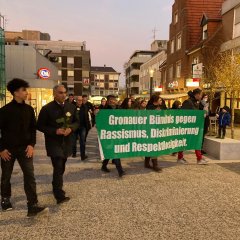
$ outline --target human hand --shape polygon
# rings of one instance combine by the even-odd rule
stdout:
[[[64,135],[65,137],[71,134],[72,130],[71,128],[67,128],[65,131]]]
[[[29,145],[28,145],[25,151],[26,153],[27,158],[32,158],[33,156],[34,150],[33,146]]]
[[[4,160],[5,161],[10,161],[11,159],[11,154],[6,148],[4,151],[0,152],[0,158]]]
[[[56,134],[59,135],[64,135],[65,134],[65,130],[61,128],[59,128],[58,130],[57,128]]]

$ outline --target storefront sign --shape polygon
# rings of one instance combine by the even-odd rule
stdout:
[[[179,84],[178,85],[178,81],[175,81],[171,82],[168,84],[168,88],[177,88]]]
[[[47,68],[40,68],[38,71],[38,76],[42,79],[46,80],[50,78],[51,74],[49,69]]]
[[[163,110],[159,111],[155,110],[140,111],[132,110],[105,110],[99,112],[96,119],[97,121],[97,129],[101,150],[103,154],[102,158],[109,159],[117,158],[142,157],[148,156],[155,157],[181,151],[190,150],[196,150],[201,149],[203,132],[204,118],[204,112],[195,110]]]
[[[163,91],[163,87],[162,86],[158,86],[154,88],[154,91],[157,92],[162,92]]]
[[[203,64],[201,63],[197,64],[194,64],[192,68],[193,76],[193,78],[202,78],[203,70]]]
[[[189,78],[191,79],[186,79],[186,86],[189,87],[199,87],[200,83],[200,79],[196,78]]]
[[[88,86],[90,83],[90,79],[88,78],[83,78],[83,85]]]

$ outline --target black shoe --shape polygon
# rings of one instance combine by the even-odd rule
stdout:
[[[119,177],[121,178],[125,175],[127,174],[125,173],[127,172],[123,171],[119,173]]]
[[[28,212],[27,216],[29,217],[33,217],[42,215],[49,212],[49,209],[46,207],[38,206],[38,204],[36,204],[28,206]]]
[[[72,158],[76,158],[77,157],[76,154],[72,154]]]
[[[12,205],[10,201],[10,198],[2,198],[1,204],[3,212],[4,211],[9,211],[13,209]]]
[[[81,156],[81,161],[83,161],[87,159],[89,157],[85,155],[86,156]]]
[[[107,167],[103,167],[100,169],[104,172],[109,173],[110,171]]]
[[[206,155],[207,153],[203,150],[201,150],[202,155]]]
[[[62,204],[67,202],[71,200],[70,199],[69,197],[65,197],[57,199],[57,204]]]

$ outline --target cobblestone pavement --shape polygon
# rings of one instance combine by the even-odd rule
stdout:
[[[159,174],[143,168],[143,159],[133,159],[123,160],[123,164],[128,174],[121,180],[118,179],[114,166],[110,165],[111,174],[103,174],[99,169],[98,152],[95,129],[90,132],[87,149],[89,157],[88,162],[82,162],[78,159],[69,159],[65,177],[65,190],[71,198],[70,202],[61,206],[57,206],[51,192],[51,185],[52,169],[49,160],[46,156],[42,136],[38,136],[39,142],[35,159],[35,171],[40,203],[50,207],[50,212],[48,216],[35,219],[26,219],[26,199],[23,191],[22,174],[16,163],[12,180],[13,196],[12,200],[15,207],[13,211],[4,213],[0,212],[0,239],[49,239],[53,240],[66,239],[95,240],[118,240],[133,239],[139,240],[178,239],[185,240],[192,239],[201,240],[212,239],[221,240],[240,239],[240,188],[240,163],[234,160],[234,163],[213,161],[207,166],[197,166],[194,155],[190,152],[185,157],[192,163],[187,166],[176,165],[175,157],[167,156],[160,158],[164,171]]]

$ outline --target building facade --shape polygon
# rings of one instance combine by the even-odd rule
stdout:
[[[50,41],[51,39],[50,35],[47,33],[43,33],[39,31],[31,30],[22,30],[22,32],[6,31],[5,34],[5,41],[7,45],[18,45],[20,39],[21,40],[26,40],[35,41],[46,40]]]
[[[240,52],[240,0],[226,0],[223,4],[222,12],[223,30],[224,41],[221,46],[221,52],[230,51],[234,54],[239,54]],[[234,106],[231,106],[231,99],[229,95],[222,91],[221,96],[221,106],[222,106],[226,105],[232,107]],[[236,99],[236,104],[234,107],[236,112],[237,112],[238,117],[238,122],[239,124],[240,108],[240,95],[239,93],[239,98]]]
[[[5,44],[6,62],[6,81],[8,82],[14,78],[19,78],[23,79],[29,83],[30,87],[28,91],[29,93],[27,101],[28,105],[29,103],[34,109],[37,116],[40,110],[41,110],[42,106],[53,100],[53,88],[58,82],[58,70],[55,65],[37,51],[32,46],[6,45]],[[47,77],[46,78],[39,74],[41,69],[47,69],[49,74],[47,75],[43,75]],[[6,102],[10,102],[12,100],[12,96],[8,91],[6,94]]]
[[[0,14],[0,107],[1,107],[5,104],[6,86],[5,69],[5,42],[4,25],[4,16],[3,18]]]
[[[90,95],[91,91],[90,86],[90,74],[91,62],[90,51],[86,50],[86,42],[53,41],[23,41],[19,41],[19,45],[27,45],[32,46],[40,53],[45,57],[55,64],[58,69],[58,74],[62,84],[64,84],[68,90],[69,93],[73,93],[75,95],[81,95],[85,94]]]
[[[170,25],[169,38],[167,54],[166,70],[167,86],[167,94],[174,94],[185,93],[193,88],[200,86],[203,72],[202,54],[202,50],[206,41],[210,42],[219,31],[219,23],[221,23],[221,12],[223,0],[202,1],[194,0],[189,1],[185,0],[175,0],[175,1],[172,7],[172,21]],[[198,57],[200,51],[201,55]]]
[[[140,69],[139,90],[141,95],[146,95],[146,97],[149,97],[150,91],[150,72],[153,71],[153,92],[162,92],[165,86],[164,87],[165,83],[164,80],[160,71],[160,66],[166,61],[167,57],[166,50],[162,50],[146,62],[141,65]]]
[[[130,94],[139,95],[140,95],[140,81],[139,83],[140,77],[139,78],[140,73],[140,69],[141,65],[149,60],[154,56],[155,52],[156,51],[152,51],[146,50],[147,51],[142,50],[138,50],[133,53],[125,67],[126,67],[125,71],[126,81],[126,87],[128,91],[127,93],[128,97]]]
[[[92,68],[91,66],[91,97],[96,97],[98,96],[105,97],[112,94],[118,96],[119,94],[119,80],[120,74],[111,67],[105,67],[107,66],[101,67],[97,66],[93,66]]]

